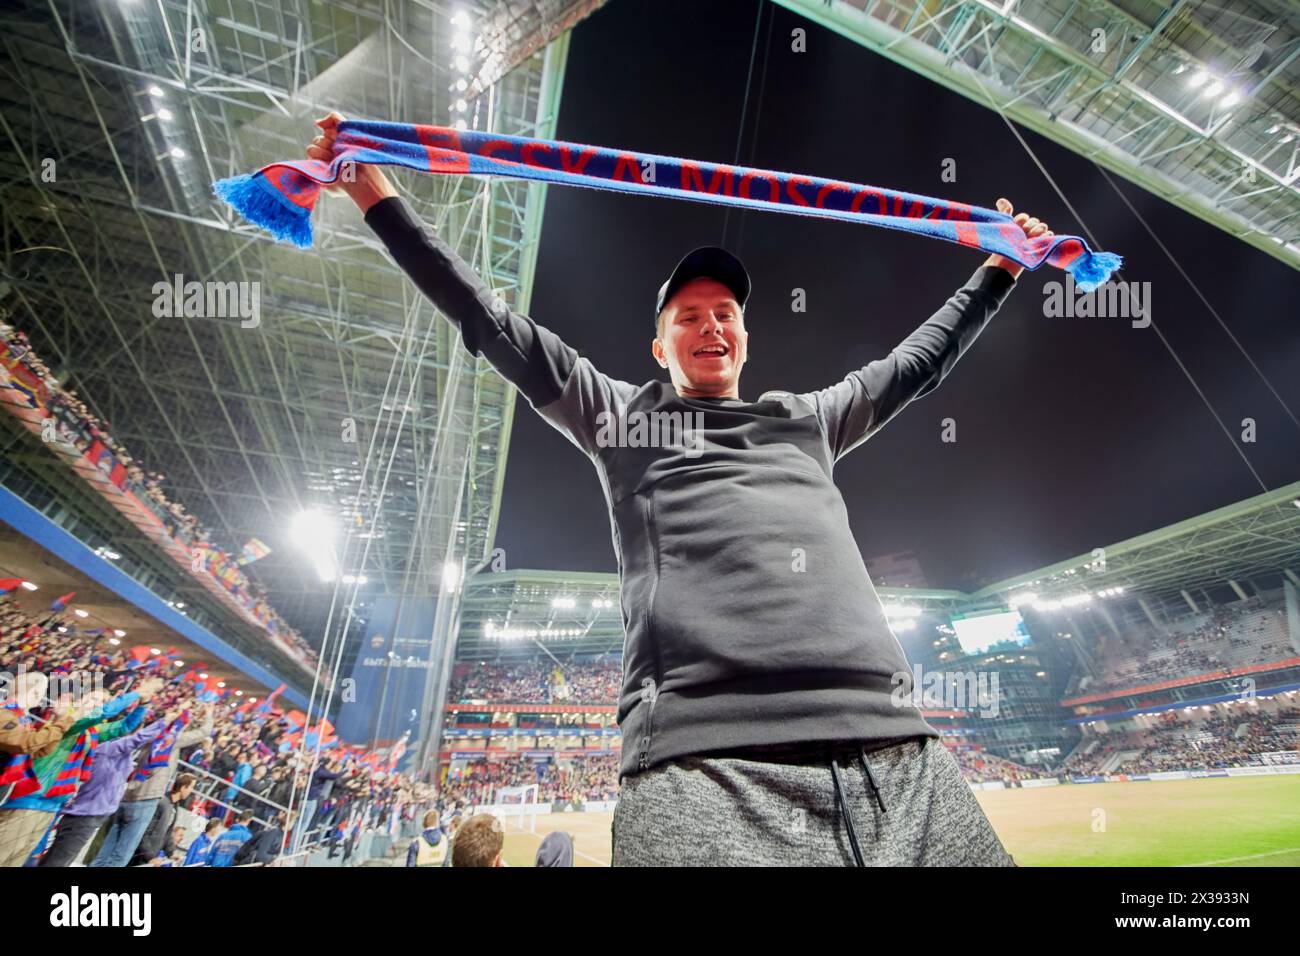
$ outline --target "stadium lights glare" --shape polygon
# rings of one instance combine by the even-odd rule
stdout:
[[[199,674],[199,678],[202,680],[206,680],[209,676],[208,673],[204,672]]]
[[[551,604],[553,608],[562,609],[571,609],[576,607],[576,600],[573,598],[563,598],[557,597],[552,600]]]
[[[151,648],[150,651],[151,655],[157,656],[161,654],[160,649],[156,648]]]
[[[914,618],[920,615],[921,610],[914,606],[894,603],[882,605],[887,616],[903,618]]]
[[[155,98],[163,98],[165,94],[162,88],[156,85],[151,85],[148,90],[149,95]]]
[[[172,158],[179,159],[185,158],[186,154],[182,148],[178,147],[172,147],[169,152],[169,154]]]
[[[453,65],[458,72],[463,73],[468,72],[470,64],[468,58],[463,55],[459,55],[453,60]]]
[[[1073,607],[1091,602],[1093,596],[1088,593],[1074,594],[1058,600],[1037,601],[1034,605],[1035,610],[1042,612],[1055,611],[1065,607]]]
[[[1235,106],[1242,98],[1239,91],[1233,90],[1221,99],[1219,105],[1224,108]]]
[[[455,591],[461,584],[464,576],[463,567],[460,561],[456,560],[444,562],[442,573],[442,582],[444,590],[449,591]]]
[[[468,126],[467,122],[463,119],[457,119],[454,124],[454,128],[459,131],[467,130]]]
[[[254,697],[250,697],[249,699],[249,703],[257,703],[258,698]]]
[[[1034,592],[1024,592],[1010,597],[1008,602],[1011,608],[1018,608],[1023,605],[1028,604],[1035,604],[1038,600],[1038,595]]]
[[[308,556],[314,568],[322,581],[329,582],[334,580],[337,570],[334,552],[334,542],[336,531],[333,520],[318,510],[311,509],[301,512],[293,518],[290,527],[290,536],[295,545]]]
[[[893,620],[889,621],[889,625],[892,630],[896,632],[907,632],[915,629],[917,625],[915,620],[906,619],[904,620]]]
[[[235,696],[238,697],[242,697],[243,695],[243,691],[241,690],[236,690],[235,692]]]
[[[465,92],[468,88],[468,81],[462,77],[457,80],[455,84],[455,90],[459,92]]]
[[[120,638],[126,636],[126,632],[121,629],[114,629],[114,635]]]
[[[470,23],[470,19],[468,15],[463,9],[453,14],[450,21],[453,26],[463,29],[469,28]]]
[[[217,685],[219,689],[220,688],[225,688],[226,684],[224,681],[219,681]]]
[[[29,581],[23,581],[21,585],[25,590],[34,591],[38,590],[38,585]],[[1295,503],[1300,507],[1300,499]]]
[[[1188,85],[1193,88],[1197,88],[1205,84],[1210,78],[1209,72],[1203,70],[1198,70],[1189,78]]]
[[[184,666],[184,662],[180,660],[177,660],[173,662],[174,666],[179,667],[180,667]]]
[[[1216,80],[1211,83],[1203,90],[1202,95],[1208,98],[1212,98],[1218,96],[1224,88],[1224,84],[1220,81]]]
[[[121,641],[116,638],[109,638],[109,642],[111,646],[120,646]]]
[[[58,633],[66,633],[68,629],[64,626],[59,626],[57,629]]]
[[[88,612],[82,609],[75,609],[74,614],[79,617],[84,618],[89,617]]]

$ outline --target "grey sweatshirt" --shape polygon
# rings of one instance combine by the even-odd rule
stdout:
[[[1005,269],[982,267],[894,351],[826,388],[808,393],[768,392],[755,401],[683,398],[661,380],[635,385],[606,376],[553,333],[499,301],[465,261],[396,197],[373,205],[365,219],[414,283],[460,331],[465,346],[516,386],[539,414],[570,439],[594,463],[610,510],[625,632],[622,687],[617,714],[622,734],[620,777],[687,754],[773,744],[889,740],[938,735],[911,704],[909,664],[888,623],[851,532],[844,502],[832,479],[832,467],[914,399],[934,389],[999,308],[1016,282]]]

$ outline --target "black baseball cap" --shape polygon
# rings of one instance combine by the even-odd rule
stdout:
[[[738,258],[726,250],[719,247],[699,247],[687,254],[677,265],[668,279],[661,287],[658,293],[654,315],[656,323],[667,302],[687,283],[698,278],[710,278],[726,286],[743,310],[751,290],[751,282],[745,267]]]

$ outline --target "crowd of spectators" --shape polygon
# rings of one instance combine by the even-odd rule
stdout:
[[[1231,605],[1217,606],[1170,630],[1144,629],[1126,636],[1124,640],[1110,640],[1101,659],[1098,678],[1085,689],[1089,692],[1123,688],[1160,681],[1218,672],[1227,668],[1274,662],[1297,655],[1289,640],[1284,610],[1273,596],[1257,596]]]
[[[612,754],[557,757],[544,760],[512,755],[471,761],[448,776],[441,790],[441,797],[445,804],[460,806],[481,806],[492,802],[499,789],[538,785],[538,803],[609,801],[616,799],[618,787],[618,758]]]
[[[1097,746],[1081,748],[1067,759],[1061,771],[1071,775],[1092,775],[1102,772],[1134,774],[1182,770],[1213,770],[1261,764],[1260,754],[1300,750],[1300,704],[1280,706],[1275,713],[1258,710],[1243,711],[1239,706],[1227,711],[1216,710],[1199,719],[1177,711],[1167,711],[1153,726],[1128,732],[1112,732],[1101,737]],[[1110,765],[1116,754],[1130,754],[1116,765]]]
[[[359,835],[366,829],[397,836],[402,821],[418,821],[435,799],[434,790],[390,768],[384,756],[333,743],[317,760],[301,743],[303,728],[265,700],[259,704],[200,701],[197,685],[181,675],[159,673],[162,657],[141,663],[124,646],[99,632],[84,633],[62,612],[28,613],[10,596],[0,597],[0,669],[6,677],[0,696],[0,866],[69,865],[81,856],[91,866],[182,865],[201,835],[175,829],[178,818],[197,819],[206,839],[190,862],[267,862],[278,857],[291,827],[298,826],[305,838],[347,858]],[[242,858],[232,844],[237,836],[252,847]],[[221,853],[208,859],[220,846],[231,850],[228,861]]]
[[[23,396],[22,401],[30,407],[43,409],[69,443],[108,476],[121,488],[134,494],[162,523],[166,533],[192,553],[201,553],[208,573],[269,632],[291,645],[308,662],[315,663],[314,649],[269,605],[267,590],[244,573],[236,557],[214,544],[210,532],[166,488],[167,476],[150,470],[137,460],[112,436],[109,424],[95,415],[72,389],[60,385],[31,347],[25,334],[0,321],[0,384]]]
[[[1044,770],[1035,770],[986,751],[956,748],[949,748],[968,783],[987,783],[1000,781],[1010,787],[1018,785],[1023,780],[1045,776]]]
[[[448,700],[454,702],[484,701],[490,703],[574,703],[612,705],[617,703],[622,679],[621,666],[618,662],[581,663],[571,662],[560,665],[549,659],[539,659],[511,664],[476,663],[456,666]]]

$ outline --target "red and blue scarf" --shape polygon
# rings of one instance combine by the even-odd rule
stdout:
[[[152,742],[131,777],[133,781],[144,781],[156,770],[167,766],[170,761],[170,756],[182,729],[187,725],[189,718],[189,714],[187,710],[168,726],[161,735]]]
[[[40,783],[34,769],[31,754],[16,754],[6,759],[0,766],[0,787],[14,785],[9,797],[14,798],[25,796],[40,789]],[[10,701],[3,704],[3,709],[15,713],[23,726],[31,726],[32,720],[18,703]]]
[[[992,209],[895,190],[801,175],[577,144],[442,127],[384,122],[340,121],[332,161],[300,160],[273,163],[256,172],[214,182],[213,191],[246,219],[282,239],[304,248],[312,245],[311,215],[323,186],[337,183],[347,162],[396,166],[437,174],[500,176],[857,222],[935,238],[1001,255],[1032,270],[1045,263],[1070,272],[1079,291],[1090,292],[1107,281],[1123,262],[1117,254],[1092,251],[1082,238],[1067,235],[1030,239],[1012,217]]]
[[[98,732],[91,726],[78,737],[59,772],[43,795],[51,798],[75,794],[82,783],[88,780],[91,775],[95,749],[98,743]]]
[[[75,793],[83,782],[89,779],[92,771],[93,753],[98,743],[98,732],[91,726],[79,735],[59,771],[43,795],[49,797],[65,796]],[[11,757],[0,768],[0,786],[14,785],[8,799],[15,799],[41,791],[41,784],[31,754],[19,754]],[[22,713],[21,708],[11,703],[5,703],[4,709]],[[31,724],[30,720],[24,713],[21,718],[25,724]]]

